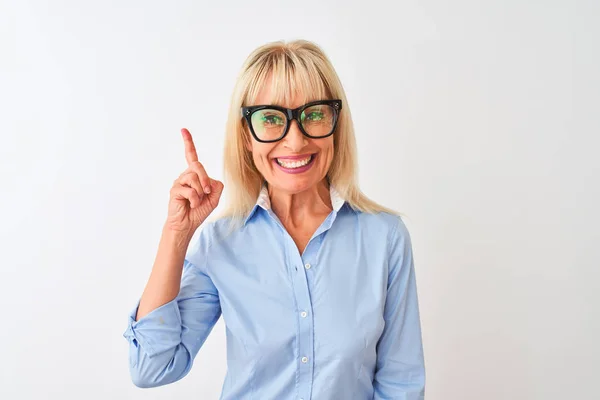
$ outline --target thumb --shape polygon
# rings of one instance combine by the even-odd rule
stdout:
[[[211,196],[220,197],[224,188],[224,187],[223,183],[217,180],[215,180],[211,178],[210,181],[211,188],[211,192],[210,194]]]

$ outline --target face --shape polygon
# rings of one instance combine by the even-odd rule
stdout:
[[[293,120],[286,136],[277,142],[271,143],[263,143],[256,140],[248,133],[250,140],[247,144],[247,148],[251,151],[254,162],[259,171],[271,187],[276,188],[290,194],[298,193],[315,187],[325,179],[333,158],[334,152],[333,135],[323,138],[314,139],[304,136],[298,126],[297,120]],[[256,100],[255,104],[269,104],[272,97],[271,85],[267,84],[262,90]],[[304,105],[301,96],[297,96],[291,104],[280,104],[285,107],[294,108]]]

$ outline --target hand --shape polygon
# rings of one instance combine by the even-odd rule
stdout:
[[[211,179],[207,174],[203,166],[198,160],[196,149],[190,132],[185,128],[181,130],[185,147],[185,152],[188,168],[174,182],[170,192],[170,199],[168,207],[168,215],[165,228],[175,232],[190,235],[201,225],[217,206],[223,190],[223,184],[219,181]]]

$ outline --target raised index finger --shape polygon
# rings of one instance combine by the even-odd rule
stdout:
[[[183,137],[185,148],[185,154],[188,165],[198,161],[196,149],[191,135],[189,131],[184,127],[181,131]]]

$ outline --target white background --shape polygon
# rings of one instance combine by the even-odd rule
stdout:
[[[242,62],[255,47],[272,40],[304,38],[320,44],[332,60],[344,84],[356,126],[362,189],[372,198],[409,215],[406,221],[413,238],[426,358],[428,400],[554,400],[599,398],[600,213],[599,108],[600,104],[598,2],[591,1],[339,1],[264,2],[136,1],[0,1],[0,200],[1,252],[0,399],[218,399],[226,369],[224,325],[220,319],[186,379],[157,389],[138,389],[128,375],[127,341],[123,337],[128,313],[142,293],[153,262],[172,182],[186,167],[179,128],[187,126],[195,137],[200,159],[213,177],[221,179],[223,133],[230,93]]]

